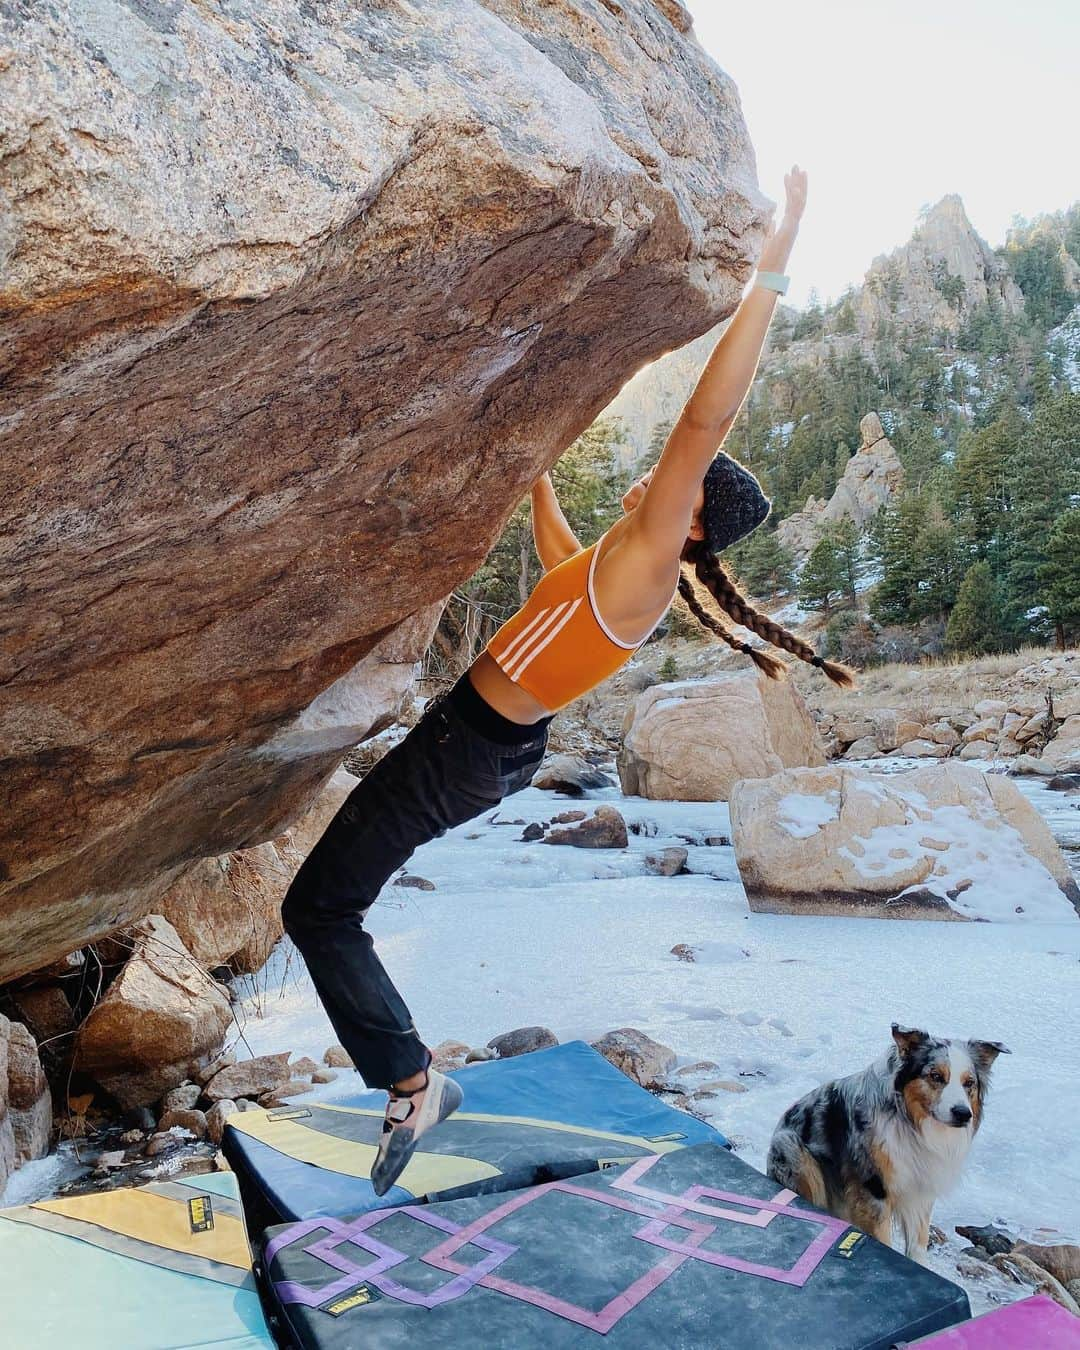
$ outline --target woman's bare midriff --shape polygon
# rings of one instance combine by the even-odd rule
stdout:
[[[550,715],[550,710],[542,706],[535,698],[506,676],[491,656],[485,650],[474,663],[469,672],[471,683],[484,700],[497,712],[509,720],[522,725],[529,725]]]

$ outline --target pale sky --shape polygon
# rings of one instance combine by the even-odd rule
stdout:
[[[784,171],[795,160],[811,174],[807,212],[790,266],[793,302],[802,304],[813,285],[825,299],[860,279],[874,256],[892,249],[910,236],[920,207],[957,191],[976,229],[993,247],[1003,242],[1012,218],[1060,209],[1080,197],[1080,101],[1080,0],[773,0],[766,4],[715,0],[689,0],[698,39],[739,87],[745,117],[757,154],[759,182],[769,197],[782,200]]]

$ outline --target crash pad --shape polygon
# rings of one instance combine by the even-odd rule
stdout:
[[[887,1350],[896,1343],[960,1322],[970,1314],[963,1290],[846,1224],[808,1205],[716,1144],[698,1144],[589,1174],[514,1191],[338,1218],[320,1217],[271,1229],[263,1236],[261,1269],[281,1332],[304,1350],[339,1350],[369,1344],[384,1350],[487,1345],[549,1350],[605,1344],[605,1350],[724,1346],[725,1350]]]
[[[186,1179],[38,1203],[0,1211],[0,1344],[14,1348],[101,1350],[273,1350],[274,1342],[263,1319],[235,1177],[219,1172]]]
[[[1080,1350],[1080,1320],[1045,1295],[1037,1295],[994,1310],[987,1314],[945,1331],[907,1344],[928,1350]]]
[[[600,1166],[667,1151],[700,1142],[727,1143],[712,1126],[668,1105],[632,1081],[584,1042],[573,1042],[516,1057],[475,1064],[453,1074],[464,1090],[463,1107],[425,1138],[397,1185],[379,1199],[369,1181],[384,1112],[386,1093],[363,1091],[340,1100],[234,1114],[229,1119],[222,1147],[238,1176],[252,1230],[279,1221],[326,1215],[359,1214],[377,1208],[519,1188],[537,1182],[583,1174]]]

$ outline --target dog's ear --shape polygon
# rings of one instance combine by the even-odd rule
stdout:
[[[969,1040],[967,1046],[978,1069],[984,1072],[988,1071],[1000,1053],[1010,1054],[1012,1052],[1003,1044],[995,1041]]]
[[[909,1057],[916,1048],[930,1040],[929,1034],[922,1029],[905,1028],[894,1022],[891,1029],[894,1041],[903,1059]]]

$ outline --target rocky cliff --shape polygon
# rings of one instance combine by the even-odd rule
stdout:
[[[885,433],[877,412],[863,416],[859,424],[860,444],[855,454],[848,461],[844,472],[831,498],[827,502],[811,496],[801,511],[789,515],[776,527],[780,542],[800,560],[808,555],[826,527],[846,519],[852,520],[860,529],[870,523],[879,511],[901,494],[904,478],[903,468],[894,448]]]
[[[876,341],[886,328],[901,341],[905,332],[916,327],[955,334],[973,311],[993,300],[1009,313],[1020,311],[1024,300],[1006,267],[974,229],[958,196],[950,193],[928,211],[906,245],[873,260],[861,285],[853,290],[844,325],[839,308],[827,316],[823,333],[791,341],[798,317],[797,311],[779,305],[753,397],[769,413],[773,404],[783,407],[801,371],[859,351],[873,362]],[[637,373],[605,411],[623,420],[636,459],[646,450],[656,425],[676,418],[711,349],[714,334],[690,347],[670,354]]]
[[[704,332],[731,311],[750,272],[766,215],[734,85],[700,50],[677,0],[432,1],[422,6],[239,0],[228,5],[89,1],[77,6],[6,6],[0,19],[0,417],[5,489],[0,507],[0,739],[4,755],[0,850],[0,979],[33,968],[144,912],[193,860],[272,837],[302,806],[340,758],[400,697],[442,597],[477,566],[516,499],[639,366]],[[387,688],[372,695],[373,667]]]

